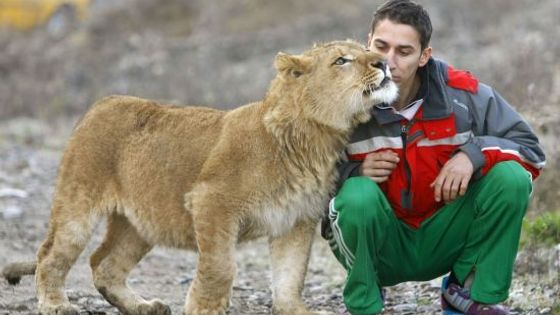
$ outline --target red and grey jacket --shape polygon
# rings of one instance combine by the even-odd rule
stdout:
[[[528,172],[533,179],[538,176],[545,163],[545,157],[536,135],[524,119],[495,91],[490,87],[481,83],[468,72],[454,69],[440,60],[431,59],[426,66],[420,69],[422,84],[421,106],[412,120],[408,121],[388,106],[379,105],[373,108],[372,119],[355,130],[345,151],[347,159],[339,164],[340,182],[351,176],[357,176],[360,163],[368,153],[389,150],[396,152],[400,156],[400,161],[388,180],[380,185],[393,208],[397,217],[414,228],[418,228],[422,222],[443,206],[442,202],[436,202],[430,184],[434,181],[442,167],[456,152],[461,151],[467,154],[474,166],[473,180],[483,177],[497,162],[512,160],[519,162]]]

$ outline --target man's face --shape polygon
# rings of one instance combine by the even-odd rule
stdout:
[[[407,86],[410,85],[418,68],[425,65],[428,61],[431,54],[430,46],[422,51],[420,41],[420,35],[412,26],[404,24],[395,23],[388,19],[384,19],[378,23],[373,34],[368,34],[368,46],[370,50],[383,54],[386,58],[391,71],[392,77],[395,83],[400,86],[403,85]]]

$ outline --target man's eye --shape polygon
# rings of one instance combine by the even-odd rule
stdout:
[[[350,60],[343,57],[340,57],[336,59],[334,63],[336,65],[343,65],[349,61],[350,61]]]

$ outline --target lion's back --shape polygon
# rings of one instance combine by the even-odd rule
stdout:
[[[132,133],[144,130],[152,131],[159,130],[165,132],[181,131],[186,132],[191,129],[195,131],[198,128],[203,128],[208,131],[211,128],[219,127],[220,122],[226,112],[220,110],[206,107],[165,105],[154,101],[131,96],[112,95],[104,98],[96,102],[76,127],[76,130],[92,124],[105,126],[109,125],[112,132],[125,133]],[[93,130],[96,134],[101,130]]]
[[[100,197],[120,195],[130,196],[134,198],[156,198],[167,196],[179,202],[185,190],[192,185],[210,151],[219,137],[225,112],[215,109],[200,107],[182,107],[162,105],[153,101],[127,96],[111,96],[96,102],[77,125],[65,151],[59,172],[59,183],[69,190],[76,190],[75,185],[88,186],[94,191],[100,191]]]

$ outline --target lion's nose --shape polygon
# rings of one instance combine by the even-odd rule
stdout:
[[[385,60],[378,60],[380,61],[372,62],[371,61],[370,66],[374,68],[377,68],[385,72],[386,68],[387,68],[387,64]]]

